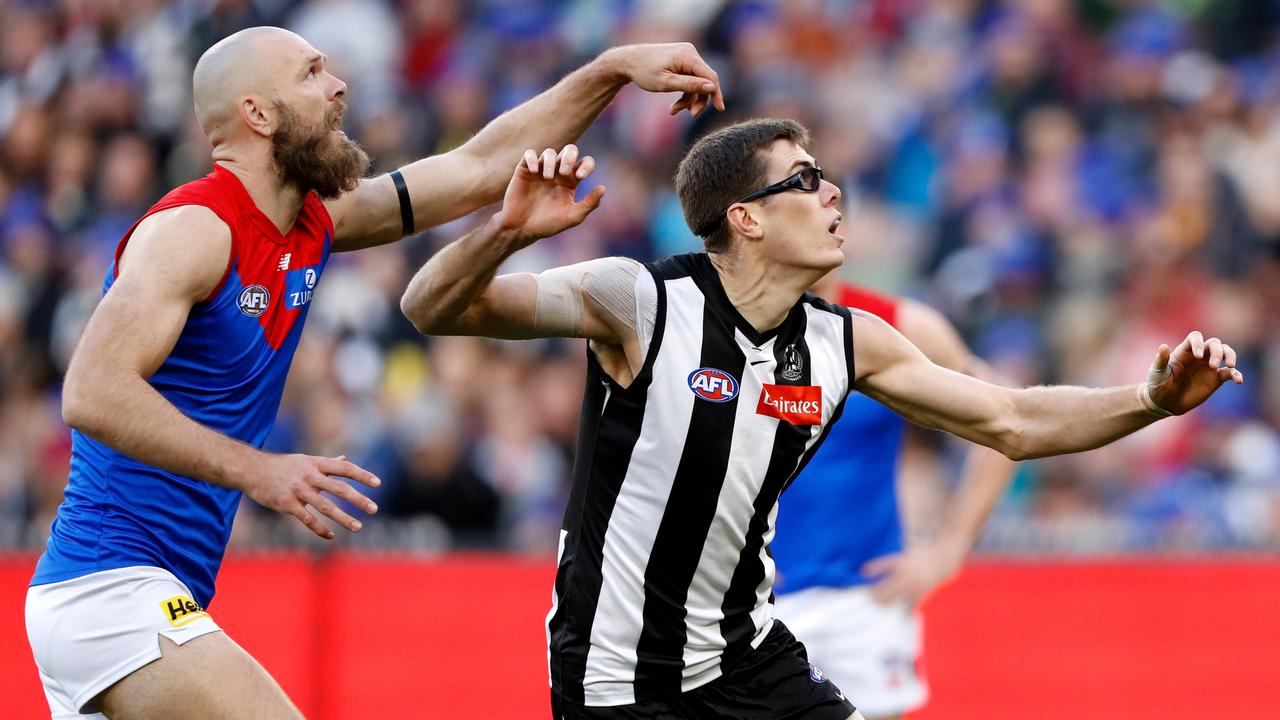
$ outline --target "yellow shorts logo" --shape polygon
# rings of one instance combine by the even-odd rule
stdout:
[[[209,616],[194,600],[187,596],[176,596],[159,603],[170,624],[176,628],[182,627],[202,617]]]

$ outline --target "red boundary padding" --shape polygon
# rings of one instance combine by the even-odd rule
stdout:
[[[926,607],[927,670],[933,690],[931,704],[911,720],[1109,718],[1132,720],[1213,717],[1280,718],[1280,560],[1221,561],[983,562],[969,566],[958,581],[935,596]],[[326,555],[233,555],[225,564],[211,612],[221,625],[267,667],[308,717],[317,720],[440,718],[549,718],[543,621],[550,604],[553,563],[548,559],[458,555],[435,559],[339,552]],[[25,636],[22,606],[35,557],[0,557],[0,666],[4,667],[4,718],[48,717]]]

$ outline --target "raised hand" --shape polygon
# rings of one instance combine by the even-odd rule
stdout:
[[[377,505],[349,484],[336,478],[346,478],[376,489],[381,481],[371,473],[346,460],[345,456],[331,458],[293,454],[289,455],[269,455],[258,476],[244,488],[245,494],[264,507],[293,516],[322,539],[333,540],[336,534],[308,510],[308,506],[352,532],[358,532],[363,525],[343,510],[325,494],[338,497],[370,514],[377,512]]]
[[[701,114],[710,103],[723,112],[725,105],[718,75],[701,57],[695,47],[690,42],[623,46],[609,51],[615,53],[621,72],[642,89],[652,92],[682,92],[681,96],[668,109],[673,116],[686,108],[694,118]]]
[[[583,200],[574,202],[577,185],[588,176],[594,167],[594,160],[590,155],[579,158],[577,146],[569,143],[558,153],[549,147],[540,154],[531,149],[526,150],[515,171],[504,197],[502,209],[494,216],[501,230],[512,235],[521,247],[580,224],[600,203],[606,189],[597,185]]]
[[[1236,352],[1216,337],[1205,340],[1200,332],[1193,330],[1177,348],[1171,351],[1168,345],[1161,345],[1151,368],[1146,386],[1140,389],[1143,394],[1143,404],[1154,414],[1181,415],[1202,403],[1227,381],[1243,384],[1244,376],[1236,367]]]

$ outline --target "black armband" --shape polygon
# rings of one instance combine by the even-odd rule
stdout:
[[[396,170],[389,173],[398,195],[403,235],[411,235],[414,231],[414,218],[411,200],[406,183],[400,171]]]

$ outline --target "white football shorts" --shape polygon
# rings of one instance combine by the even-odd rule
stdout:
[[[922,642],[922,626],[919,614],[903,602],[885,606],[873,600],[867,585],[847,588],[813,588],[775,597],[775,613],[807,648],[810,662],[830,676],[864,715],[871,718],[896,716],[920,708],[927,698],[927,687],[918,665]]]
[[[82,719],[87,715],[105,719],[93,702],[99,694],[132,672],[161,657],[158,637],[162,635],[179,645],[220,628],[192,598],[190,590],[169,571],[148,565],[101,571],[65,581],[29,587],[25,611],[28,636],[53,720]]]

